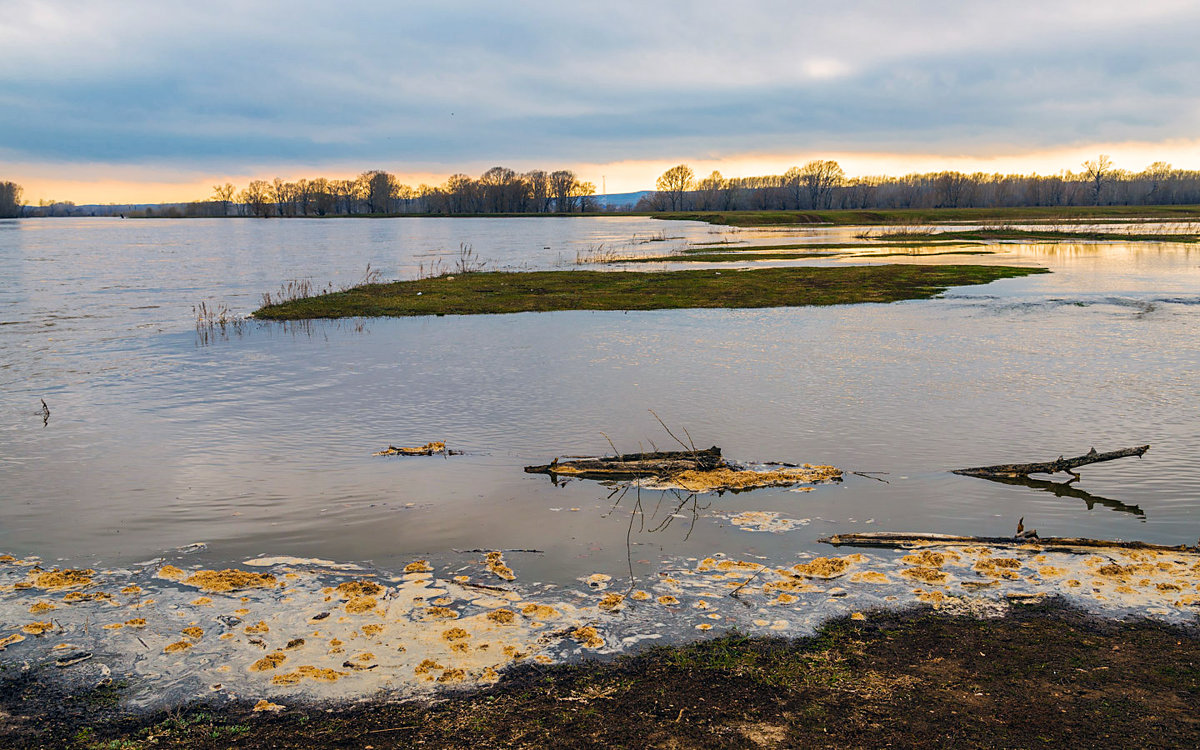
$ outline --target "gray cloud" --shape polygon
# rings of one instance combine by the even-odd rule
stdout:
[[[228,170],[251,164],[360,163],[365,167],[541,160],[547,164],[661,157],[684,153],[845,150],[953,153],[1058,147],[1091,142],[1195,137],[1200,120],[1200,59],[1193,44],[1200,8],[1185,2],[1014,2],[983,4],[939,2],[784,3],[620,2],[576,8],[563,3],[310,3],[28,2],[8,1],[0,34],[0,152],[13,161],[160,164]]]

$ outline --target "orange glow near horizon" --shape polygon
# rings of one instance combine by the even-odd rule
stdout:
[[[657,176],[675,164],[686,162],[700,179],[715,170],[727,178],[778,174],[813,159],[835,159],[850,177],[906,174],[949,170],[962,172],[1055,174],[1064,170],[1079,171],[1083,161],[1102,153],[1110,155],[1116,167],[1136,172],[1156,161],[1165,161],[1180,169],[1200,169],[1200,139],[1148,143],[1111,143],[1041,151],[989,155],[915,154],[869,152],[795,153],[788,154],[748,153],[700,158],[679,157],[670,159],[542,165],[522,160],[497,160],[517,170],[570,168],[584,180],[594,182],[597,192],[622,193],[653,189]],[[96,165],[46,165],[22,164],[5,167],[0,179],[11,180],[23,186],[25,204],[36,205],[41,201],[70,201],[81,204],[173,203],[211,199],[213,186],[229,182],[241,189],[254,179],[351,178],[364,171],[341,165],[303,165],[280,170],[238,174],[222,174],[167,168]],[[441,184],[452,174],[460,171],[477,176],[491,166],[474,164],[461,169],[410,171],[395,168],[389,169],[401,182],[412,186]]]

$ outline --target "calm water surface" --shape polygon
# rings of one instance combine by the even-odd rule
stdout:
[[[1055,273],[951,290],[942,299],[873,306],[729,311],[583,312],[328,322],[288,326],[250,321],[205,339],[196,333],[192,306],[202,301],[245,314],[288,278],[352,284],[369,263],[387,278],[407,278],[438,260],[452,264],[463,242],[498,269],[573,266],[576,255],[600,244],[656,252],[731,235],[763,245],[787,236],[633,218],[142,221],[53,219],[0,222],[0,551],[86,565],[123,565],[201,541],[214,564],[260,554],[310,556],[391,566],[419,557],[452,560],[457,548],[536,548],[546,553],[512,560],[521,575],[566,582],[589,572],[647,575],[664,556],[713,554],[786,556],[820,549],[815,539],[833,531],[906,530],[992,535],[1011,533],[1019,516],[1044,535],[1085,535],[1190,544],[1200,536],[1200,250],[1179,244],[1005,245],[999,255],[928,260],[1045,266]],[[850,471],[887,472],[803,494],[776,489],[688,501],[668,493],[628,493],[614,509],[606,488],[582,481],[559,487],[520,468],[568,454],[625,450],[673,445],[648,409],[704,445],[719,444],[731,459],[831,463]],[[947,469],[1145,444],[1153,444],[1146,457],[1087,467],[1071,495],[956,476]],[[809,523],[788,534],[750,534],[721,518],[744,510],[770,510]],[[374,458],[374,450],[441,439],[467,455],[424,459]],[[853,229],[817,229],[798,239],[846,239]],[[40,398],[52,411],[43,427]]]

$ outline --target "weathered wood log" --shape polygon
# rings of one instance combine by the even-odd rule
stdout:
[[[1052,474],[1063,472],[1079,477],[1073,469],[1089,464],[1133,456],[1140,457],[1150,449],[1149,445],[1142,446],[1103,453],[1098,453],[1093,446],[1089,453],[1075,458],[1066,459],[1061,456],[1056,460],[1038,463],[1008,464],[954,470],[952,473],[983,478],[1006,477],[1018,477],[1036,473],[1043,474]]]
[[[1200,546],[1176,545],[1163,545],[1134,541],[1050,537],[1036,538],[965,536],[925,533],[868,532],[863,533],[837,534],[817,540],[822,543],[840,546],[903,548],[944,545],[965,545],[980,544],[992,546],[1035,547],[1052,550],[1057,549],[1062,550],[1111,548],[1182,552],[1200,552]]]
[[[608,457],[591,457],[567,461],[556,459],[551,464],[524,467],[524,472],[557,475],[565,475],[596,479],[613,479],[643,477],[664,477],[691,470],[707,471],[727,466],[721,455],[721,448],[714,446],[706,450],[653,452],[626,454]]]

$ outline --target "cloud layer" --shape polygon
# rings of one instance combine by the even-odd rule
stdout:
[[[842,152],[999,154],[1122,141],[1157,142],[1200,134],[1200,58],[1195,43],[1200,7],[1192,2],[934,2],[612,2],[608,3],[380,2],[85,2],[5,0],[0,28],[0,159],[25,164],[97,163],[225,172],[327,163],[421,171],[485,162],[602,163],[622,160],[700,158],[751,152]]]

